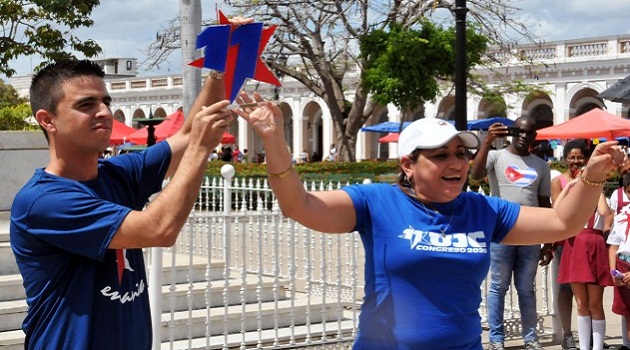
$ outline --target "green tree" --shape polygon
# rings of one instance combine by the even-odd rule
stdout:
[[[423,18],[420,22],[420,29],[411,28],[407,29],[396,23],[391,24],[389,30],[376,29],[361,37],[360,42],[361,57],[365,62],[363,77],[364,86],[372,95],[372,101],[382,105],[392,103],[405,112],[411,112],[422,106],[425,102],[435,99],[440,90],[439,81],[453,81],[455,73],[455,31],[453,27],[445,29],[441,26],[435,24]],[[478,29],[470,26],[467,30],[467,70],[480,63],[483,53],[487,50],[488,38],[478,33]]]
[[[31,114],[31,109],[29,103],[20,103],[22,104],[0,108],[0,130],[37,130],[39,126],[35,125],[31,125],[25,121]]]
[[[10,85],[5,83],[4,81],[0,80],[0,108],[3,108],[18,105],[22,103],[26,103],[27,99],[19,96],[18,92],[14,87]]]
[[[0,23],[2,30],[0,37],[0,74],[10,77],[17,72],[9,66],[9,61],[24,56],[40,55],[43,61],[42,65],[50,62],[77,57],[72,52],[82,53],[85,57],[93,57],[100,53],[101,49],[97,43],[92,40],[82,40],[72,34],[73,30],[82,27],[89,27],[93,25],[93,21],[89,17],[95,7],[99,4],[99,0],[75,0],[71,1],[55,0],[0,0]]]

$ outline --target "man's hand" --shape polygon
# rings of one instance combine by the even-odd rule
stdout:
[[[249,17],[245,18],[236,16],[238,17],[229,18],[228,21],[229,21],[231,25],[241,25],[248,24],[253,22],[253,18]]]
[[[207,107],[203,106],[201,111],[195,114],[190,135],[190,143],[197,142],[202,146],[209,148],[211,150],[218,146],[222,138],[223,133],[227,130],[233,118],[232,114],[227,109],[229,102],[228,100],[224,100]]]
[[[553,248],[552,244],[544,244],[542,248],[541,248],[539,265],[542,266],[546,266],[552,261],[553,257]]]
[[[500,138],[507,137],[508,135],[508,127],[505,125],[501,123],[494,123],[489,127],[488,132],[485,139],[485,142],[490,143],[492,143],[495,139]]]

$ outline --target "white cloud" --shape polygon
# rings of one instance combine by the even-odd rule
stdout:
[[[630,0],[556,0],[548,1],[530,0],[519,2],[516,6],[523,8],[523,15],[529,17],[535,25],[532,30],[542,38],[548,41],[626,34],[630,33],[627,16]]]
[[[99,58],[122,57],[132,57],[143,58],[143,51],[155,37],[157,32],[170,20],[179,16],[179,1],[175,0],[162,1],[158,2],[147,0],[129,1],[109,0],[101,2],[100,6],[95,9],[93,14],[94,26],[89,28],[84,28],[77,32],[82,38],[90,38],[99,43],[104,51]]]
[[[143,54],[141,51],[146,48],[155,37],[158,30],[173,18],[179,16],[179,0],[173,0],[158,1],[150,0],[124,1],[120,0],[106,0],[95,8],[91,16],[94,22],[94,26],[87,28],[81,28],[73,33],[82,40],[91,39],[97,42],[104,51],[99,58],[123,57],[131,57],[142,58]],[[32,70],[42,59],[36,57],[23,57],[11,62],[11,66],[18,71],[18,75],[29,74]],[[180,61],[175,58],[170,66],[159,67],[165,72],[171,69],[181,70]]]
[[[630,33],[630,27],[627,16],[630,6],[630,0],[515,0],[511,5],[522,9],[518,16],[524,18],[532,25],[530,29],[542,39],[548,41],[604,36]],[[76,33],[81,39],[90,38],[98,42],[103,49],[102,57],[132,57],[143,58],[142,50],[154,39],[158,30],[167,24],[169,20],[179,15],[179,0],[166,0],[162,1],[148,0],[106,0],[93,11],[94,27],[82,29]],[[182,64],[179,54],[175,53],[169,59],[170,63],[161,65],[159,73],[180,72]],[[22,74],[28,74],[31,67],[39,63],[38,58],[23,58],[11,63]],[[201,1],[204,19],[214,15],[214,2]]]

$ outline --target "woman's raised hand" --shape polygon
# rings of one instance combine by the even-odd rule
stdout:
[[[283,117],[281,109],[274,103],[266,101],[257,93],[253,93],[253,98],[246,93],[241,93],[236,102],[240,104],[251,104],[257,101],[258,105],[248,106],[236,109],[233,111],[243,118],[252,126],[254,130],[263,140],[268,138],[279,137],[280,140],[284,140]]]
[[[606,142],[599,143],[593,151],[584,170],[590,180],[599,181],[605,179],[607,174],[612,170],[625,166],[628,160],[626,153],[617,141],[608,141]]]

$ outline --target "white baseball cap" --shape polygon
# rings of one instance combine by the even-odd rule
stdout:
[[[435,118],[424,118],[415,121],[408,126],[400,133],[398,143],[398,151],[399,157],[411,154],[415,149],[433,149],[441,147],[450,141],[453,137],[458,136],[461,140],[465,148],[475,149],[479,147],[480,141],[476,135],[467,131],[458,131],[453,124],[441,119]]]

